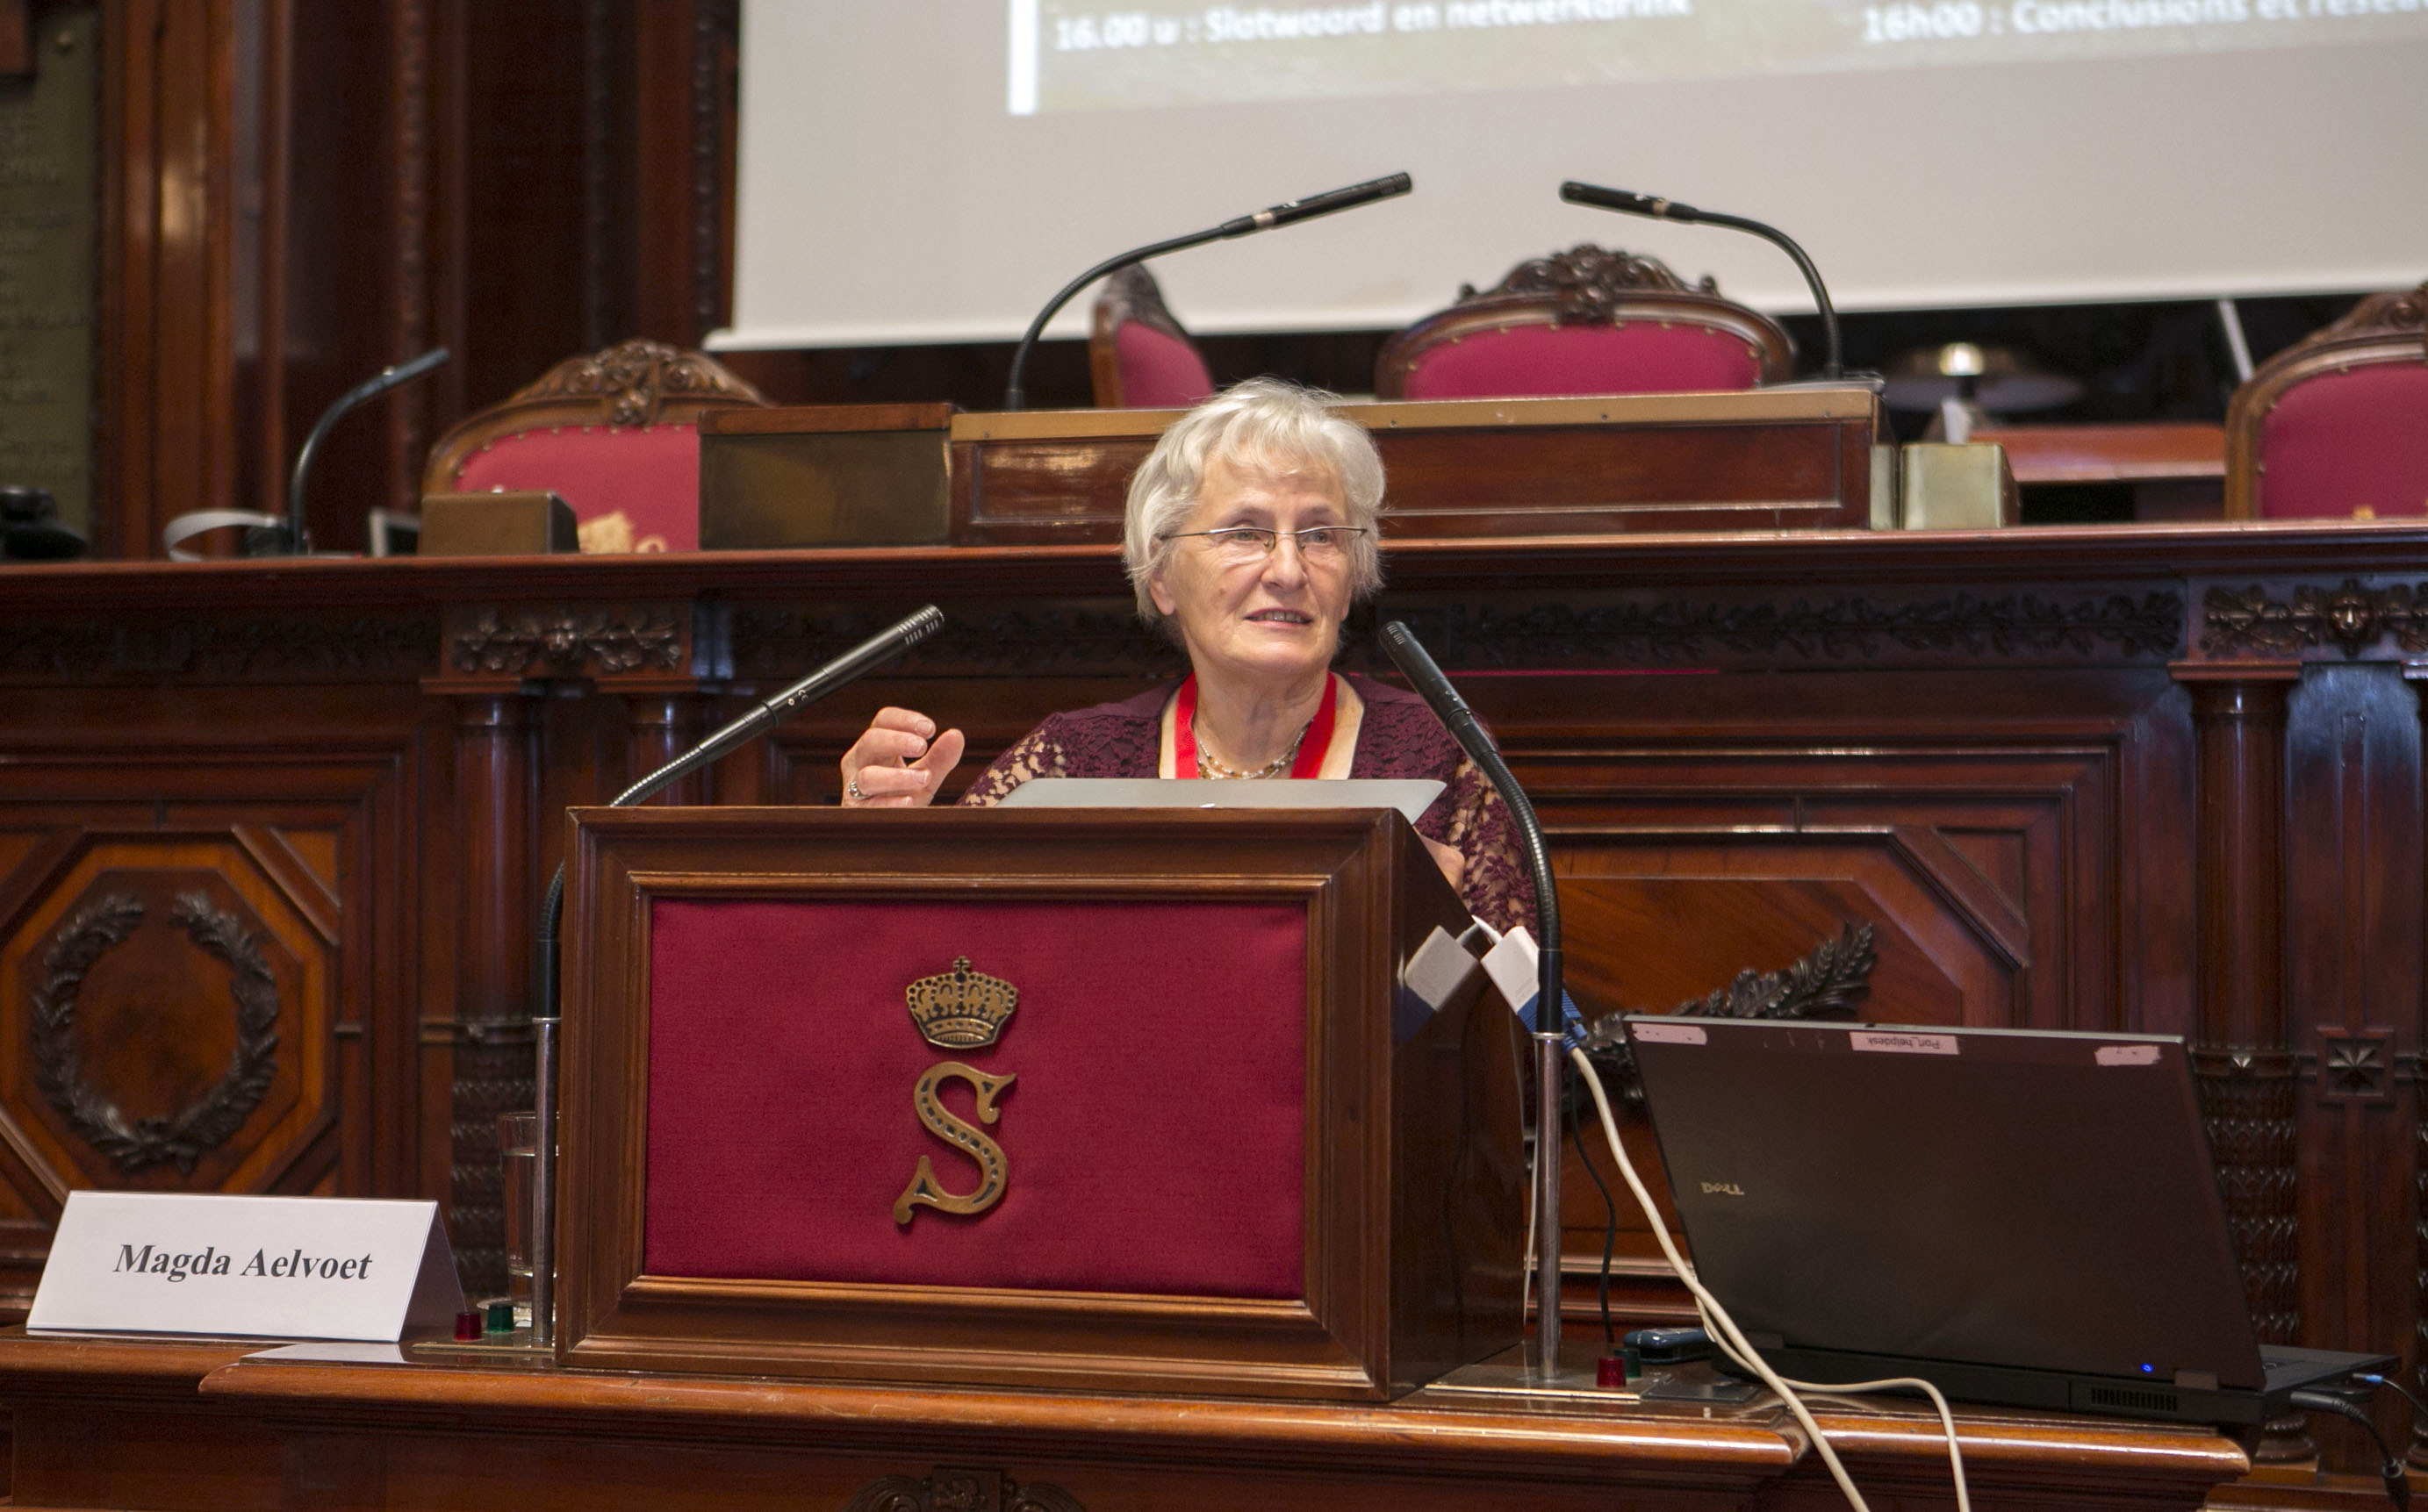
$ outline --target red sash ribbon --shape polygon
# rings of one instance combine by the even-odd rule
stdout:
[[[1302,738],[1288,775],[1292,780],[1316,778],[1323,768],[1336,729],[1338,676],[1328,674],[1320,707]],[[1174,710],[1174,776],[1183,779],[1202,778],[1193,722],[1197,700],[1197,684],[1193,674],[1179,687]]]

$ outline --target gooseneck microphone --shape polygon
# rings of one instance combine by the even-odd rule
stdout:
[[[1837,316],[1816,267],[1799,245],[1775,227],[1745,218],[1709,211],[1661,197],[1569,181],[1561,186],[1560,198],[1567,203],[1682,223],[1706,223],[1732,228],[1763,237],[1781,249],[1796,263],[1814,299],[1824,328],[1826,357],[1822,377],[1832,380],[1844,377],[1842,344]]]
[[[931,636],[944,623],[941,610],[932,604],[854,647],[772,697],[759,703],[689,750],[632,785],[606,806],[633,806],[774,726],[796,711],[829,694]],[[541,909],[534,970],[535,1016],[553,1016],[557,1006],[558,984],[556,950],[563,905],[564,868],[561,863],[552,878]]]
[[[1491,783],[1509,810],[1526,850],[1535,893],[1538,954],[1538,992],[1533,1038],[1537,1095],[1534,1178],[1536,1333],[1532,1369],[1546,1380],[1557,1374],[1560,1347],[1560,1142],[1558,1134],[1565,1060],[1561,939],[1558,901],[1546,838],[1532,804],[1486,733],[1445,675],[1403,622],[1391,621],[1381,627],[1381,641],[1387,655]]]
[[[437,368],[451,359],[451,350],[441,346],[405,362],[386,368],[339,397],[320,415],[299,450],[289,481],[287,528],[298,554],[309,551],[305,506],[306,490],[311,465],[320,443],[340,418],[364,403]]]
[[[566,871],[561,862],[552,876],[540,909],[533,961],[533,1016],[536,1056],[534,1110],[541,1133],[533,1183],[533,1322],[536,1341],[552,1340],[552,1228],[556,1094],[553,1061],[559,991],[558,950]],[[622,790],[607,806],[632,806],[778,724],[794,712],[835,691],[936,633],[945,622],[939,609],[931,604],[842,654],[779,692],[757,704],[690,749]]]
[[[1051,319],[1075,295],[1095,280],[1130,265],[1220,239],[1236,238],[1407,193],[1413,186],[1409,174],[1400,172],[1235,218],[1212,228],[1136,249],[1097,264],[1064,286],[1042,310],[1028,327],[1013,355],[1004,405],[1006,410],[1020,410],[1025,404],[1024,373],[1028,355]]]
[[[172,560],[194,561],[196,554],[180,549],[185,541],[211,530],[238,525],[247,527],[241,552],[246,558],[310,554],[311,550],[305,510],[306,486],[312,463],[322,439],[342,417],[368,401],[435,369],[451,359],[451,350],[441,347],[388,367],[347,391],[322,412],[299,450],[289,476],[287,508],[284,517],[237,510],[197,511],[176,517],[163,529],[163,546]]]

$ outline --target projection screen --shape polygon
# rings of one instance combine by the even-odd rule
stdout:
[[[1773,248],[1722,230],[1658,224],[1559,203],[1557,184],[1579,178],[1769,220],[1804,241],[1844,308],[1910,308],[2377,289],[2428,277],[2427,0],[1380,0],[1318,6],[1010,0],[745,0],[736,314],[722,349],[1010,339],[1060,284],[1100,258],[1287,200],[1405,169],[1417,185],[1408,198],[1161,259],[1153,268],[1179,318],[1205,333],[1386,328],[1405,324],[1529,258],[1585,241],[1649,252],[1767,311],[1810,308],[1795,270]],[[1084,296],[1055,325],[1056,335],[1085,333]]]

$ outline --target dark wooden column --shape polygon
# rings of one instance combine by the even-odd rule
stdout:
[[[2301,1328],[2297,1189],[2297,1068],[2286,1015],[2283,935],[2285,822],[2284,746],[2287,699],[2294,669],[2237,667],[2227,674],[2177,672],[2190,679],[2198,741],[2198,1030],[2192,1062],[2256,1327],[2264,1341],[2295,1343]],[[2254,1457],[2272,1462],[2309,1458],[2315,1452],[2296,1417],[2272,1423]]]
[[[681,690],[622,692],[631,726],[631,781],[636,781],[697,745],[706,733],[709,697],[697,691],[697,685],[686,682]],[[663,805],[692,805],[715,802],[714,767],[687,775],[648,802]]]
[[[499,1114],[531,1108],[533,1088],[528,1024],[536,861],[533,740],[530,702],[518,684],[436,682],[425,686],[452,697],[456,710],[454,769],[457,851],[454,1077],[450,1229],[468,1293],[482,1296],[504,1290],[502,1207],[496,1129]]]
[[[2414,1264],[2416,1087],[2396,1073],[2414,1052],[2423,982],[2421,736],[2419,702],[2398,661],[2371,658],[2312,664],[2289,701],[2287,717],[2286,959],[2289,1041],[2301,1056],[2300,1107],[2303,1342],[2318,1347],[2404,1353],[2420,1285]],[[2343,1469],[2374,1463],[2359,1438],[2338,1423],[2321,1423],[2321,1450]],[[2408,1438],[2412,1415],[2387,1402],[2380,1423],[2393,1443]]]

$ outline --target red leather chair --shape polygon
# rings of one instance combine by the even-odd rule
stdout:
[[[424,494],[546,489],[560,495],[574,511],[584,552],[695,550],[698,545],[699,415],[711,409],[766,405],[756,390],[706,356],[650,341],[633,340],[562,363],[503,402],[462,419],[436,442],[424,473]]]
[[[1374,389],[1379,399],[1421,399],[1737,390],[1783,380],[1792,374],[1794,347],[1785,331],[1768,317],[1722,298],[1709,276],[1692,289],[1658,259],[1588,245],[1518,265],[1496,287],[1481,292],[1464,285],[1456,303],[1394,335],[1378,356]]]
[[[1130,265],[1108,277],[1095,303],[1090,345],[1091,384],[1095,405],[1104,408],[1175,408],[1192,406],[1215,392],[1210,373],[1195,345],[1164,304],[1158,285],[1143,265]]]
[[[2428,282],[2418,288],[2371,296],[2337,322],[2270,359],[2235,394],[2228,407],[2224,514],[2229,518],[2364,518],[2428,513]]]

